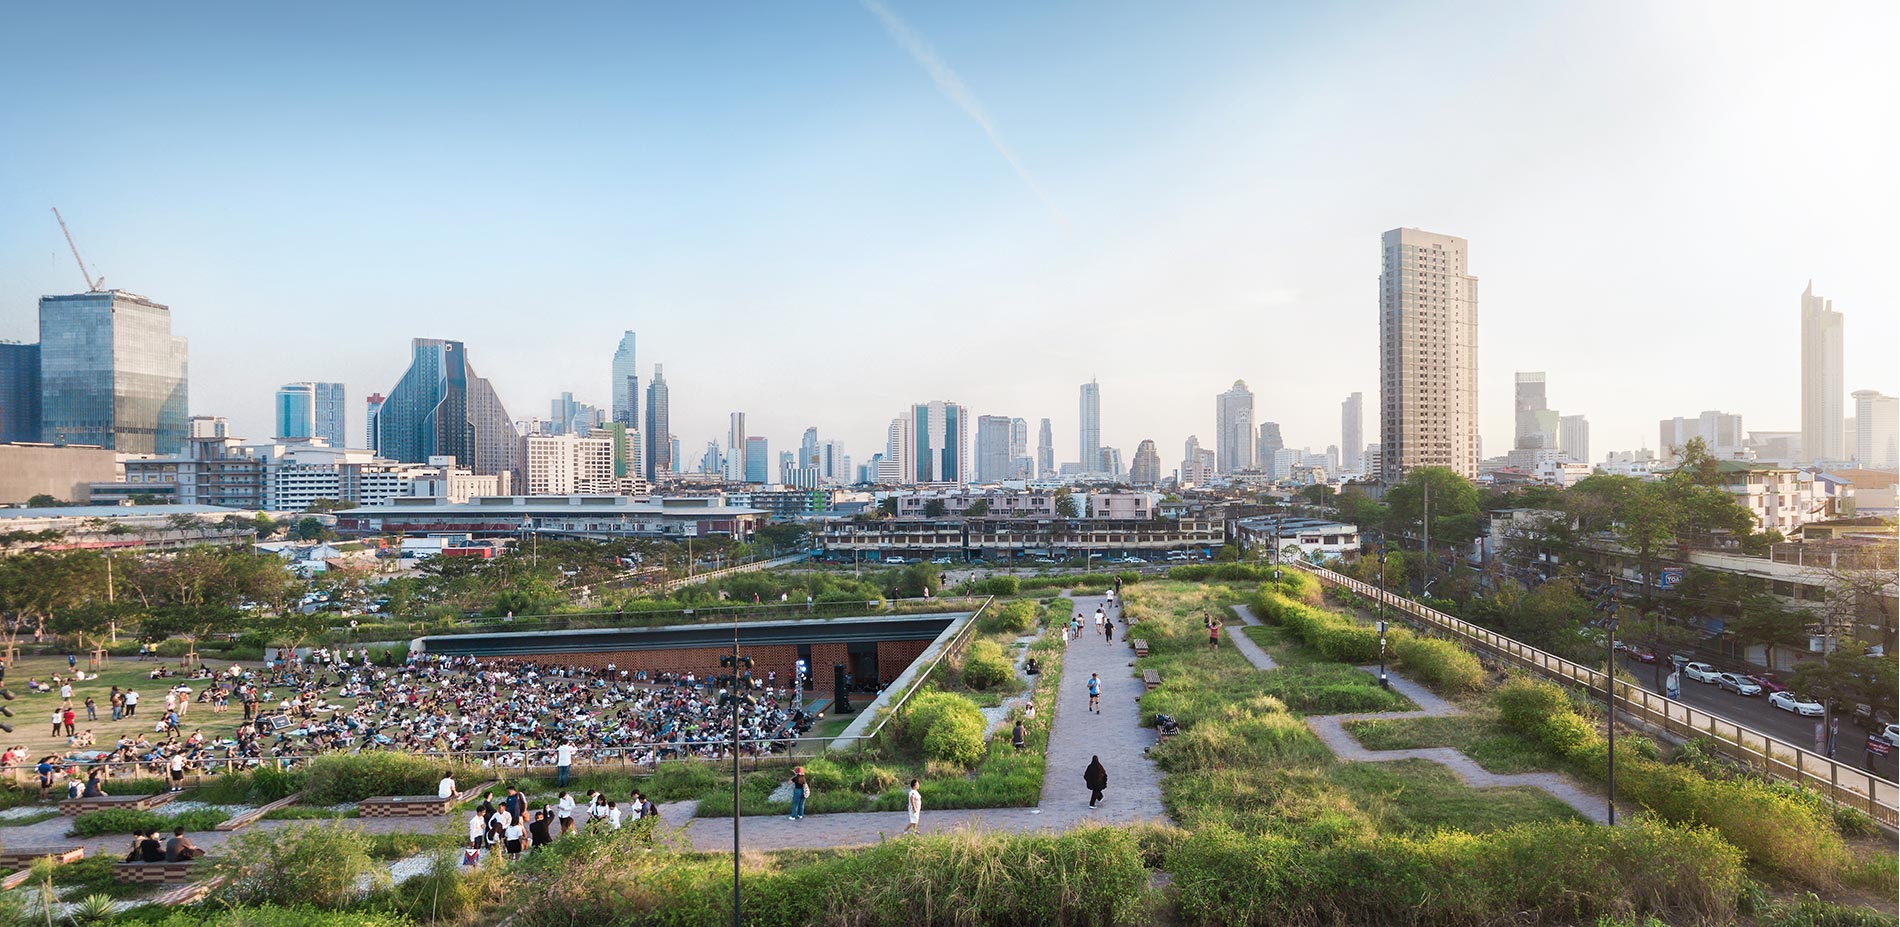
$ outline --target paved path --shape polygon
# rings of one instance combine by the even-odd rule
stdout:
[[[1597,823],[1608,822],[1603,799],[1576,786],[1569,778],[1557,773],[1498,774],[1488,771],[1457,749],[1442,747],[1376,751],[1365,748],[1343,726],[1352,721],[1454,716],[1464,713],[1457,705],[1436,695],[1425,687],[1388,670],[1385,674],[1390,687],[1419,705],[1419,711],[1398,711],[1305,717],[1309,728],[1339,759],[1350,762],[1388,762],[1420,758],[1442,764],[1467,785],[1476,788],[1524,786],[1541,789]],[[1232,635],[1237,647],[1262,670],[1272,668],[1272,660],[1242,633]],[[1233,606],[1245,624],[1260,624],[1247,606]],[[1375,677],[1381,671],[1377,666],[1358,667]]]
[[[1227,624],[1224,628],[1235,648],[1251,663],[1259,670],[1271,670],[1279,668],[1277,663],[1241,629]],[[1233,609],[1245,626],[1258,626],[1263,624],[1247,605],[1234,605]]]
[[[79,838],[65,836],[72,825],[73,817],[60,817],[29,825],[0,827],[0,845],[20,847],[31,846],[84,846],[88,857],[103,855],[121,859],[129,847],[131,834]],[[450,830],[460,831],[465,825],[467,814],[456,813],[451,815],[414,818],[387,818],[345,819],[342,823],[352,827],[359,827],[367,833],[438,833]],[[195,844],[208,850],[214,849],[239,834],[257,831],[271,831],[313,823],[305,820],[259,821],[236,832],[194,831],[189,834]],[[165,835],[169,837],[170,829],[165,827]]]
[[[933,833],[965,828],[1016,832],[1065,830],[1088,820],[1121,824],[1161,819],[1160,775],[1144,752],[1157,739],[1152,729],[1140,727],[1138,700],[1145,688],[1132,670],[1133,654],[1119,628],[1112,644],[1089,632],[1068,645],[1055,706],[1038,705],[1038,711],[1055,710],[1043,792],[1038,807],[934,811],[926,806],[919,829]],[[908,823],[904,811],[809,815],[799,822],[777,815],[744,817],[741,822],[741,848],[759,851],[793,848],[864,845],[899,835]],[[695,818],[686,822],[686,832],[696,850],[713,852],[732,848],[732,818]],[[1100,755],[1110,775],[1102,807],[1090,810],[1082,775],[1092,755]],[[1101,676],[1101,714],[1087,711],[1087,681],[1091,671]],[[1091,617],[1101,597],[1076,598],[1072,608]],[[690,809],[662,808],[663,820],[690,815]]]

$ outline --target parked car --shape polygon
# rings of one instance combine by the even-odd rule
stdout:
[[[900,556],[889,556],[883,558],[883,563],[894,564],[903,564],[909,562],[911,562]]]
[[[1774,707],[1809,717],[1819,717],[1825,715],[1825,708],[1821,703],[1800,697],[1785,689],[1771,693],[1768,697],[1768,703]]]
[[[931,563],[938,565],[948,565],[954,562],[950,557],[940,557],[932,560]]]
[[[1775,674],[1767,672],[1754,673],[1748,677],[1757,684],[1761,686],[1762,690],[1767,693],[1776,693],[1788,691],[1788,687],[1782,682],[1778,678]]]
[[[1629,644],[1624,647],[1625,653],[1632,659],[1644,664],[1653,664],[1657,662],[1658,658],[1655,652],[1637,644]]]
[[[1720,674],[1709,664],[1698,662],[1690,662],[1682,664],[1681,671],[1686,678],[1708,684],[1716,684]]]
[[[1716,682],[1721,689],[1745,696],[1759,695],[1763,691],[1761,686],[1748,677],[1734,673],[1724,672],[1716,674]]]

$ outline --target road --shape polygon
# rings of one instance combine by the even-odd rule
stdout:
[[[1684,676],[1678,701],[1803,748],[1815,750],[1815,723],[1821,719],[1800,716],[1774,707],[1767,703],[1766,694],[1745,697],[1723,690],[1717,685],[1698,682]],[[1838,738],[1836,759],[1860,766],[1864,760],[1864,744],[1867,733],[1843,717]],[[1659,693],[1662,689],[1656,683],[1657,664],[1645,664],[1619,654],[1619,667],[1630,673],[1641,686]],[[1666,679],[1668,669],[1665,664],[1663,674]],[[1717,666],[1724,671],[1730,667]]]

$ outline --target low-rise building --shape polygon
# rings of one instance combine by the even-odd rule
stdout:
[[[339,530],[367,534],[466,534],[477,538],[513,536],[526,532],[574,537],[679,539],[725,535],[747,541],[768,516],[758,508],[729,506],[723,496],[687,497],[571,496],[509,496],[479,497],[460,503],[434,498],[399,498],[386,505],[361,507],[337,513]]]
[[[1277,551],[1282,558],[1294,556],[1313,561],[1333,560],[1357,554],[1362,547],[1358,526],[1328,520],[1282,515],[1267,515],[1239,519],[1235,524],[1236,539],[1243,543],[1245,550]]]
[[[820,540],[827,553],[867,553],[928,556],[943,555],[1003,560],[1038,557],[1066,557],[1088,553],[1133,555],[1195,550],[1212,553],[1226,542],[1222,523],[1215,519],[1024,518],[947,516],[928,518],[890,518],[827,522]]]

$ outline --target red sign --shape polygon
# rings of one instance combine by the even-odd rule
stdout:
[[[1879,756],[1883,757],[1891,755],[1893,748],[1893,744],[1889,743],[1885,738],[1878,735],[1870,735],[1867,742],[1866,751],[1870,756]]]

